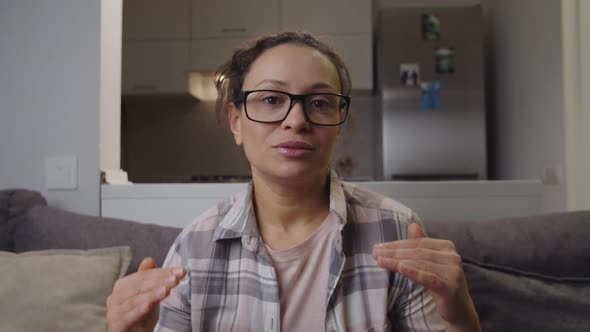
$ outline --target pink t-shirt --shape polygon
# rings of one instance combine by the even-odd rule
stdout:
[[[294,247],[283,250],[274,250],[267,246],[266,247],[271,257],[279,285],[281,325],[281,331],[323,331],[325,322],[328,282],[332,243],[338,231],[338,221],[336,216],[331,212],[316,231],[304,242]]]

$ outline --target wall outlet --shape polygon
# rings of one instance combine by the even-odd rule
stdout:
[[[73,190],[77,189],[77,158],[74,156],[53,156],[47,158],[45,162],[45,185],[48,190]]]

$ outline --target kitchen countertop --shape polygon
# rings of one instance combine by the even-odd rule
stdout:
[[[416,211],[423,220],[480,220],[530,215],[542,212],[542,183],[538,180],[496,180],[489,181],[349,181],[354,185],[383,194],[394,199]],[[106,216],[181,227],[186,225],[196,216],[226,197],[245,188],[247,183],[202,183],[101,185],[101,215]]]

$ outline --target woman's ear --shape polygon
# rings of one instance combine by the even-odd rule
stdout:
[[[242,145],[241,124],[240,120],[241,116],[241,112],[232,101],[228,105],[228,119],[231,131],[232,131],[236,145]]]

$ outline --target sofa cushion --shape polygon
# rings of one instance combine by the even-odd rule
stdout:
[[[14,243],[14,252],[22,252],[36,250],[59,249],[88,249],[117,246],[130,246],[133,253],[133,259],[129,267],[128,273],[136,271],[142,259],[148,256],[153,257],[160,267],[161,266],[171,245],[181,229],[150,224],[146,224],[116,219],[96,217],[74,213],[50,207],[37,206],[30,209],[27,213],[27,218],[15,226]]]
[[[471,295],[474,301],[482,326],[482,331],[524,331],[549,332],[558,331],[562,332],[585,331],[590,325],[590,279],[578,278],[547,278],[504,269],[500,267],[464,261],[464,269]]]
[[[590,264],[581,263],[588,261],[590,249],[590,211],[579,211],[497,220],[470,222],[426,222],[426,227],[431,237],[448,239],[454,242],[459,253],[464,257],[478,262],[508,267],[545,276],[560,277],[579,277],[586,278],[590,277]]]
[[[21,189],[8,189],[4,190],[0,190],[0,251],[12,251],[14,246],[13,239],[14,225],[19,222],[19,220],[23,218],[25,212],[31,207],[37,205],[47,205],[46,201],[40,193],[36,191]]]
[[[106,300],[111,291],[116,280],[124,275],[131,258],[130,247],[119,247],[85,251],[55,250],[30,252],[19,254],[0,252],[0,274],[2,278],[0,285],[0,331],[48,331],[72,332],[85,331],[106,332]]]

